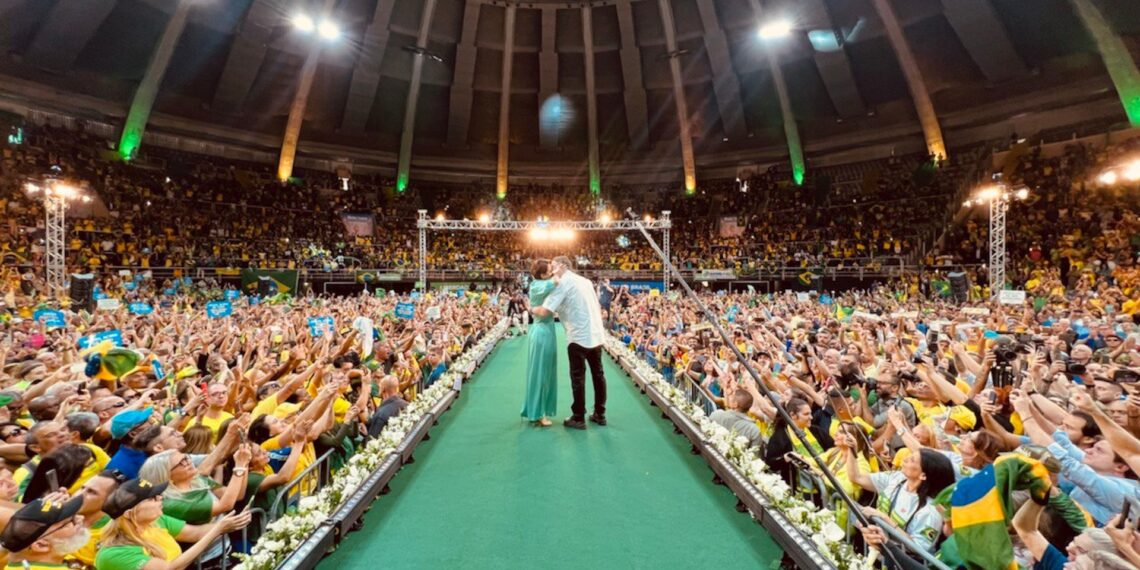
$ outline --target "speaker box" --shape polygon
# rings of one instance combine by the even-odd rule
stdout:
[[[274,296],[278,293],[277,283],[270,278],[263,276],[258,276],[258,295],[264,299]]]
[[[69,294],[71,302],[71,309],[75,311],[84,310],[90,313],[94,311],[95,306],[93,294],[94,292],[94,278],[93,274],[72,274],[70,279]]]
[[[970,285],[968,275],[964,272],[952,272],[947,274],[948,279],[950,283],[952,296],[955,301],[960,302],[968,301]]]

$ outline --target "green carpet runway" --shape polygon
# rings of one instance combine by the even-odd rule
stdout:
[[[712,472],[700,457],[691,455],[689,445],[634,386],[614,360],[604,356],[608,387],[608,426],[579,431],[560,426],[571,404],[566,353],[559,350],[559,416],[550,428],[531,427],[518,416],[524,392],[527,338],[504,339],[456,402],[415,452],[416,462],[404,468],[391,483],[391,494],[380,497],[366,516],[364,529],[349,535],[334,554],[320,564],[338,570],[389,568],[769,568],[782,554],[762,527],[734,509],[736,499],[727,488],[711,483]],[[587,374],[587,401],[593,403]]]

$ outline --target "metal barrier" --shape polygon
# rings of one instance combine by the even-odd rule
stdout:
[[[324,487],[331,479],[331,468],[329,461],[334,452],[330,449],[282,488],[267,512],[267,524],[275,520],[287,512],[288,508],[297,504],[303,496],[307,496]]]

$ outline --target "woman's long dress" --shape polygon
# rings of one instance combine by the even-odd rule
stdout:
[[[529,344],[528,353],[526,395],[520,415],[530,421],[536,421],[543,417],[551,417],[555,415],[557,398],[556,371],[556,336],[553,316],[536,317],[527,332]],[[536,280],[530,285],[529,300],[532,307],[540,306],[556,285],[550,280]]]

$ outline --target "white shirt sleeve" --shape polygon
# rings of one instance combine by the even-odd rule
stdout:
[[[557,313],[562,305],[565,299],[570,286],[566,280],[562,280],[546,298],[543,303],[542,307],[552,312]]]

